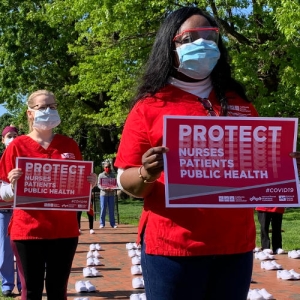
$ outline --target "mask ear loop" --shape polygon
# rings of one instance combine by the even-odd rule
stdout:
[[[178,72],[178,70],[180,63],[178,54],[176,50],[177,48],[174,41],[173,40],[173,44],[175,48],[174,50],[173,48],[174,53],[174,57],[172,67],[174,68],[172,69],[176,71],[174,72]],[[173,73],[173,70],[171,76],[175,76],[176,73]],[[176,64],[178,64],[178,67],[176,67]]]

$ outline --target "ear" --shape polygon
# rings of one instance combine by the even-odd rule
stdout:
[[[27,113],[27,117],[30,119],[34,118],[34,112],[29,110],[27,110],[26,113]]]
[[[4,140],[5,140],[3,136],[2,138],[2,142],[4,145]]]

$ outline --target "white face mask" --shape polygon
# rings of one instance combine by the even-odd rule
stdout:
[[[57,110],[51,110],[49,107],[44,111],[29,109],[30,111],[34,111],[35,113],[35,115],[33,125],[34,128],[44,130],[49,130],[54,128],[58,126],[61,122],[59,115]]]
[[[12,137],[10,138],[5,138],[4,143],[6,147],[15,139]]]

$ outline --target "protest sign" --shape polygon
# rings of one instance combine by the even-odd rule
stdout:
[[[99,180],[99,184],[101,189],[118,189],[117,181],[116,178],[100,178]]]
[[[46,159],[29,158],[19,157],[16,162],[16,167],[23,169],[23,174],[17,182],[15,189],[14,208],[26,209],[59,210],[74,210],[87,211],[90,209],[91,185],[87,180],[87,176],[91,174],[93,169],[93,162],[87,161],[66,160]]]
[[[290,157],[289,153],[296,150],[296,143],[298,120],[294,118],[282,118],[202,117],[164,116],[164,137],[163,144],[171,149],[164,156],[166,207],[235,207],[280,206],[288,207],[299,206],[299,184],[296,160]]]

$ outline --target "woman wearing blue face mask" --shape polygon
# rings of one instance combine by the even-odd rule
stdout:
[[[11,243],[19,268],[19,272],[22,285],[22,300],[34,300],[41,299],[45,283],[47,299],[51,300],[67,300],[67,285],[73,259],[77,245],[79,236],[76,211],[36,210],[29,210],[15,209],[9,228]],[[54,94],[46,90],[39,90],[30,95],[27,102],[28,106],[27,114],[30,133],[16,138],[5,151],[1,160],[0,179],[9,182],[1,186],[1,195],[3,199],[8,201],[13,199],[13,189],[16,182],[23,174],[22,170],[15,167],[16,157],[27,157],[49,159],[70,159],[81,160],[82,158],[78,145],[74,140],[66,136],[54,133],[53,129],[61,123]],[[86,178],[94,187],[97,182],[97,175],[93,173]]]
[[[216,22],[197,7],[184,7],[170,14],[162,24],[157,34],[142,81],[125,124],[115,164],[118,169],[118,184],[124,191],[139,198],[144,198],[144,209],[140,219],[137,243],[142,243],[142,268],[147,300],[180,300],[184,299],[195,300],[246,300],[251,280],[253,257],[253,250],[255,246],[255,230],[253,209],[231,208],[168,208],[165,204],[165,191],[163,167],[163,154],[169,150],[162,145],[163,135],[163,115],[211,116],[257,116],[256,110],[248,100],[241,85],[231,77],[231,70],[226,52]]]

